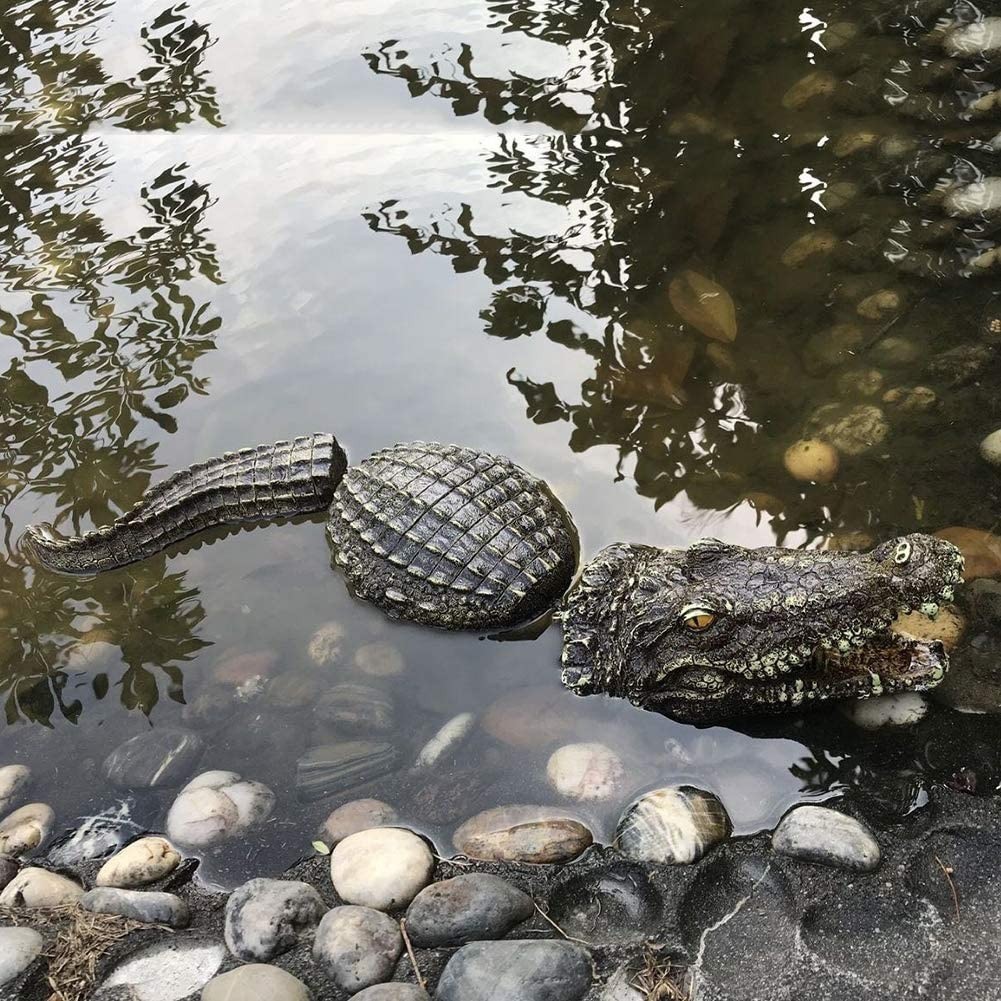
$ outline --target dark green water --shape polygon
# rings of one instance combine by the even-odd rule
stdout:
[[[108,522],[165,471],[233,447],[328,429],[354,457],[407,438],[449,440],[507,454],[551,483],[579,524],[585,556],[618,539],[675,546],[707,534],[738,543],[817,546],[960,526],[992,530],[1001,510],[998,474],[978,456],[978,442],[1001,423],[1001,374],[988,320],[999,313],[992,216],[949,214],[944,189],[1001,173],[992,141],[1001,119],[963,110],[997,84],[997,58],[949,60],[929,33],[948,4],[686,2],[659,9],[586,0],[288,3],[12,2],[0,13],[0,385],[4,551],[0,567],[0,764],[25,760],[36,771],[32,798],[53,802],[61,827],[119,802],[100,775],[100,761],[126,737],[166,723],[193,727],[209,742],[203,767],[232,768],[277,789],[279,808],[253,842],[219,851],[220,872],[274,869],[307,851],[315,826],[338,801],[301,806],[290,792],[295,759],[314,740],[311,704],[281,709],[267,693],[241,702],[212,671],[229,650],[276,652],[278,674],[318,673],[319,687],[350,676],[347,666],[315,668],[305,652],[314,629],[332,620],[345,628],[344,664],[361,644],[388,641],[403,655],[405,675],[384,683],[401,705],[396,738],[408,756],[452,713],[479,712],[514,687],[546,685],[558,696],[558,634],[503,644],[396,625],[354,602],[333,570],[318,521],[239,533],[92,580],[70,580],[31,568],[16,547],[24,525],[44,518],[68,532]],[[645,764],[621,799],[588,814],[603,838],[630,794],[683,777],[720,793],[742,833],[771,825],[792,802],[836,791],[871,799],[888,818],[920,804],[922,781],[961,781],[987,792],[998,781],[993,722],[935,706],[919,731],[866,738],[833,711],[765,732],[690,728],[614,702],[564,695],[582,740],[599,731]],[[474,739],[453,766],[491,775],[470,793],[468,813],[502,802],[544,799],[546,748],[517,752]],[[684,317],[670,286],[690,272],[714,282],[734,301],[736,337],[720,340]],[[840,470],[826,485],[795,480],[782,465],[787,446],[842,420]],[[138,822],[160,827],[169,797],[134,803]],[[981,666],[994,664],[991,627],[974,620]],[[448,832],[400,806],[445,845]],[[226,711],[195,711],[213,697]]]

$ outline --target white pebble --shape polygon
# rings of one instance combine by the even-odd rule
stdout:
[[[954,29],[947,34],[944,40],[944,48],[951,56],[975,56],[989,54],[1001,48],[1001,17],[988,17]]]
[[[31,771],[27,766],[18,764],[0,767],[0,813],[6,812],[14,803],[30,779]]]
[[[625,776],[625,767],[619,755],[606,745],[594,741],[564,745],[552,753],[547,764],[547,775],[549,782],[560,795],[578,801],[610,800],[619,793]]]
[[[45,803],[31,803],[11,813],[0,822],[0,854],[21,855],[39,846],[50,835],[55,819],[54,811]]]
[[[403,908],[431,881],[434,865],[432,853],[425,842],[415,834],[402,829],[383,828],[359,832],[346,838],[335,847],[331,856],[331,879],[337,893],[345,902],[385,911]]]
[[[1001,467],[1001,428],[987,435],[981,442],[979,448],[981,457],[990,464],[997,467]]]
[[[126,846],[106,861],[95,877],[95,885],[101,887],[133,888],[157,881],[172,872],[180,864],[181,856],[167,840],[161,837],[150,836],[141,838]]]
[[[476,722],[476,715],[467,712],[457,715],[443,725],[435,735],[427,742],[418,755],[416,763],[416,768],[425,768],[432,767],[445,753],[458,747],[470,734]]]
[[[84,890],[75,882],[61,875],[36,867],[27,867],[19,872],[0,895],[0,905],[13,907],[20,906],[29,908],[40,907],[53,907],[75,902],[84,895]]]
[[[783,818],[772,837],[773,848],[782,854],[820,864],[860,871],[871,871],[880,864],[880,849],[872,834],[863,824],[851,817],[826,807],[803,805],[795,808]]]
[[[928,712],[928,703],[921,694],[913,692],[900,693],[857,700],[852,700],[842,704],[840,708],[842,713],[855,724],[863,729],[872,730],[887,726],[902,726],[911,725],[921,720]]]
[[[943,201],[944,208],[951,216],[968,217],[994,213],[1001,209],[1001,177],[988,177],[981,181],[953,188],[946,195]]]

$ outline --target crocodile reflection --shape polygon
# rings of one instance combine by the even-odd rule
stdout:
[[[204,219],[213,197],[180,163],[149,180],[138,193],[147,218],[131,233],[114,235],[101,216],[101,203],[115,163],[108,145],[89,130],[99,122],[130,130],[175,129],[196,119],[220,125],[215,96],[201,63],[212,38],[206,27],[190,17],[184,3],[167,8],[140,31],[150,63],[131,78],[113,79],[96,54],[103,22],[114,6],[105,0],[75,3],[19,2],[0,16],[0,87],[5,95],[0,132],[0,246],[2,250],[0,335],[17,348],[0,377],[4,471],[0,479],[5,551],[0,572],[0,681],[6,718],[48,722],[55,712],[73,721],[83,712],[83,698],[103,698],[112,691],[126,708],[150,711],[162,694],[181,699],[181,665],[206,644],[197,635],[205,611],[182,573],[166,573],[162,559],[104,582],[78,583],[31,572],[14,546],[13,525],[38,501],[73,528],[114,517],[109,498],[126,506],[142,493],[157,467],[155,431],[171,433],[177,428],[172,411],[191,394],[207,391],[196,365],[213,347],[219,321],[205,294],[222,280]]]
[[[535,422],[567,422],[576,452],[606,443],[619,451],[619,470],[659,506],[683,493],[705,512],[750,502],[768,515],[779,540],[795,529],[812,536],[863,529],[879,537],[934,524],[994,522],[987,497],[969,496],[962,457],[946,443],[931,455],[920,440],[932,428],[975,424],[991,399],[982,376],[995,362],[995,344],[980,339],[981,315],[994,307],[994,283],[978,279],[999,273],[994,220],[980,211],[976,183],[992,171],[996,59],[952,52],[937,21],[947,4],[821,4],[684,4],[668,16],[634,5],[501,3],[490,4],[495,28],[551,42],[554,64],[568,51],[577,57],[569,68],[541,77],[480,75],[469,45],[415,63],[403,42],[388,42],[367,54],[374,72],[403,79],[416,99],[437,94],[460,115],[477,113],[493,123],[525,122],[561,130],[556,135],[502,135],[486,160],[494,185],[505,197],[565,211],[565,228],[542,233],[484,231],[471,203],[420,220],[407,205],[389,198],[365,214],[372,229],[402,236],[413,254],[428,251],[448,258],[457,272],[481,270],[495,288],[482,316],[487,334],[508,338],[543,336],[595,364],[576,399],[564,398],[547,375],[514,370],[507,375]],[[688,271],[713,280],[736,301],[739,332],[733,343],[709,339],[673,308],[670,283]],[[784,447],[803,436],[832,438],[842,454],[842,473],[828,486],[802,486],[782,469]]]

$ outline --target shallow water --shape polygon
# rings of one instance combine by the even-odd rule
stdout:
[[[992,721],[935,707],[920,734],[860,735],[833,710],[783,724],[697,730],[607,699],[578,700],[558,687],[559,634],[503,643],[395,624],[353,600],[330,565],[320,519],[232,534],[94,580],[70,580],[30,568],[16,548],[23,526],[44,518],[67,532],[108,522],[165,471],[234,447],[320,430],[334,431],[354,459],[400,439],[452,440],[508,455],[549,482],[574,515],[585,556],[616,540],[678,545],[707,534],[741,544],[825,545],[861,532],[873,540],[958,525],[990,530],[997,522],[999,477],[977,454],[977,442],[999,424],[998,371],[984,321],[995,314],[998,267],[983,267],[997,226],[981,215],[952,219],[932,192],[938,178],[967,183],[992,172],[997,119],[973,120],[960,109],[997,77],[989,58],[950,65],[926,37],[946,4],[682,2],[661,13],[633,4],[509,0],[305,3],[20,2],[0,14],[3,178],[0,187],[4,543],[0,585],[0,677],[7,723],[0,735],[0,764],[23,759],[36,771],[32,798],[54,803],[61,826],[118,805],[99,764],[120,741],[151,726],[189,725],[209,742],[202,767],[230,768],[274,786],[280,803],[265,829],[213,853],[205,871],[224,882],[280,868],[304,853],[336,798],[303,806],[293,795],[294,760],[317,739],[312,702],[280,708],[273,691],[236,693],[216,668],[231,650],[276,652],[276,673],[355,681],[353,650],[372,641],[392,644],[406,662],[403,676],[377,682],[397,699],[396,740],[408,762],[439,724],[523,686],[541,686],[571,720],[565,739],[599,737],[628,756],[631,776],[619,799],[584,813],[604,840],[632,794],[680,778],[719,792],[741,834],[771,826],[792,802],[842,793],[875,802],[889,818],[922,805],[921,783],[977,772],[980,792],[997,782]],[[461,816],[501,802],[557,800],[544,781],[549,744],[516,751],[480,733],[441,765],[441,788],[468,790]],[[782,467],[786,446],[842,414],[810,417],[823,405],[880,407],[886,438],[852,412],[840,470],[828,485],[800,483]],[[714,279],[735,301],[737,336],[729,343],[682,319],[669,284],[686,270]],[[395,775],[362,791],[386,796],[445,849],[454,823],[428,820],[419,778]],[[306,654],[313,630],[333,620],[345,629],[341,661],[318,669]],[[158,829],[171,796],[135,796],[132,819]],[[932,388],[931,408],[903,405],[886,391]],[[963,358],[935,359],[967,344]]]

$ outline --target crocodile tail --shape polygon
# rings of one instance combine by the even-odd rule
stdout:
[[[120,567],[146,558],[191,535],[211,527],[285,518],[320,511],[329,505],[346,468],[346,456],[333,435],[315,434],[277,443],[242,449],[191,466],[152,486],[133,509],[108,526],[74,538],[59,537],[50,524],[28,526],[21,541],[26,551],[39,563],[51,569],[68,573],[95,573]]]

